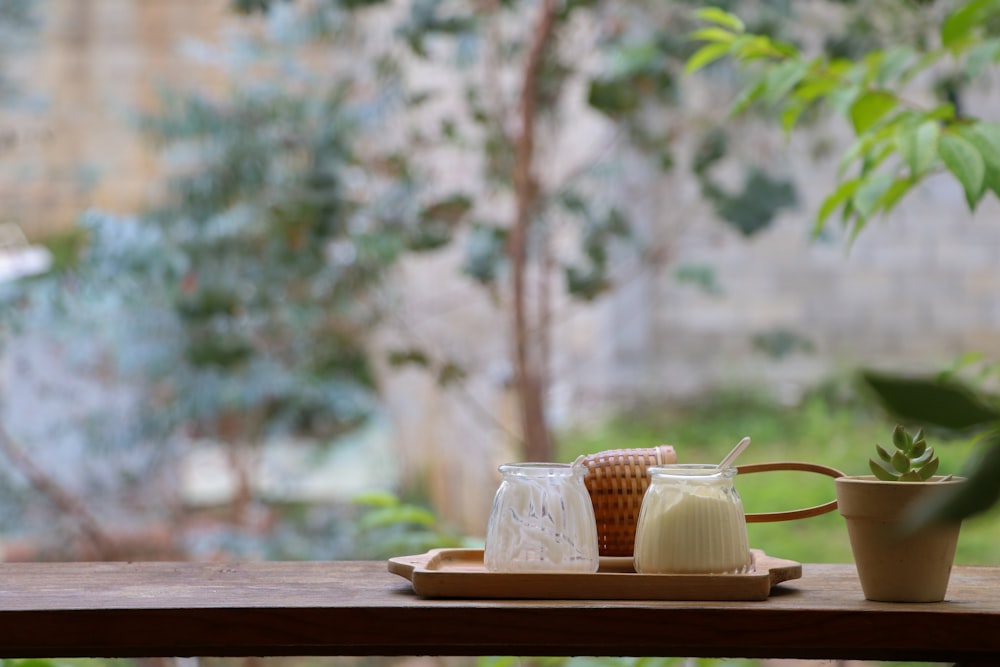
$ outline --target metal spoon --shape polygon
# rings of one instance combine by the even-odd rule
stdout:
[[[739,442],[724,458],[718,465],[717,467],[721,469],[731,467],[736,458],[749,446],[751,440],[750,437],[743,437]]]

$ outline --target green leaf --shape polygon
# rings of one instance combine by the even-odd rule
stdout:
[[[1000,169],[1000,123],[983,121],[967,126],[959,128],[960,134],[965,138],[978,150],[986,165],[996,169]]]
[[[748,34],[739,36],[732,44],[732,49],[738,60],[749,62],[766,58],[782,60],[799,57],[799,52],[795,47],[788,44],[773,41],[768,37],[763,35]]]
[[[897,477],[897,473],[896,473],[881,463],[870,459],[869,466],[873,474],[879,479],[885,481],[894,481]]]
[[[803,82],[801,86],[794,91],[793,95],[796,99],[800,99],[806,101],[811,101],[828,94],[834,91],[837,86],[836,80],[832,78],[823,77],[821,78],[813,78]]]
[[[950,103],[943,103],[932,109],[924,114],[925,118],[929,120],[939,120],[948,122],[956,120],[956,113],[954,105]]]
[[[729,116],[734,116],[742,112],[759,99],[766,92],[767,86],[767,81],[765,76],[760,76],[757,80],[745,86],[735,100],[729,112]]]
[[[731,42],[736,38],[736,34],[728,30],[717,27],[707,27],[695,31],[689,34],[688,38],[694,41],[721,42],[727,43]]]
[[[965,75],[970,79],[975,79],[985,71],[993,64],[1000,60],[1000,39],[990,39],[971,47],[968,51],[965,63]]]
[[[876,149],[881,150],[882,160],[888,155],[886,149],[892,150],[893,146],[883,145],[896,134],[892,126],[882,128],[876,131],[869,132],[859,136],[843,154],[840,159],[838,166],[838,175],[843,175],[854,162],[861,160],[866,169],[861,175],[862,177],[876,165],[873,161],[873,156],[878,156]]]
[[[791,132],[801,115],[808,107],[810,103],[799,99],[795,99],[787,105],[781,114],[780,121],[783,130],[787,133]]]
[[[984,193],[986,164],[982,156],[973,144],[954,132],[942,132],[938,144],[938,152],[942,161],[963,187],[969,208],[974,209]]]
[[[892,455],[891,462],[894,469],[900,473],[907,473],[910,469],[910,459],[901,451],[897,451]]]
[[[592,264],[586,267],[569,266],[564,269],[567,291],[575,298],[590,301],[607,292],[611,287],[605,267]]]
[[[1000,477],[1000,433],[994,432],[982,444],[986,451],[974,466],[966,472],[967,482],[955,488],[955,492],[942,498],[937,505],[924,507],[925,512],[921,519],[945,518],[950,519],[962,519],[984,511],[1000,500],[1000,486],[997,482]]]
[[[940,462],[938,458],[934,458],[929,462],[921,467],[918,472],[921,479],[925,481],[931,478],[938,470]]]
[[[937,155],[940,127],[937,122],[928,120],[914,127],[901,127],[896,139],[896,144],[902,157],[910,170],[911,178],[917,179],[923,176],[933,165]]]
[[[911,442],[909,437],[904,428],[901,424],[897,424],[894,428],[892,434],[892,440],[893,444],[897,449],[906,450],[909,446]]]
[[[703,68],[726,55],[730,52],[730,45],[726,43],[715,42],[706,45],[697,50],[688,60],[684,70],[686,74],[691,74]]]
[[[365,529],[373,529],[401,525],[415,525],[429,527],[436,524],[436,516],[429,510],[412,505],[398,505],[398,506],[379,508],[367,513],[358,520],[358,526]]]
[[[863,381],[890,414],[904,421],[917,422],[953,431],[962,432],[1000,422],[1000,411],[997,400],[988,394],[973,391],[962,383],[945,380],[935,377],[906,377],[867,371],[862,374]]]
[[[736,32],[743,32],[745,28],[744,24],[739,17],[726,11],[716,7],[706,7],[700,9],[695,12],[696,17],[708,22],[717,24],[730,29]]]
[[[884,193],[875,206],[875,210],[887,212],[891,211],[902,197],[914,186],[916,180],[909,178],[895,180]]]
[[[878,454],[881,460],[885,462],[891,462],[891,456],[885,448],[878,444],[876,444],[875,447]]]
[[[596,79],[591,81],[588,93],[588,104],[595,109],[610,116],[617,116],[633,112],[639,107],[641,100],[640,94],[631,80],[627,78],[616,77],[605,79]]]
[[[932,447],[927,447],[925,442],[924,446],[921,450],[920,454],[918,455],[911,454],[911,464],[915,467],[920,467],[929,461],[934,455],[934,451]]]
[[[352,500],[355,504],[381,508],[385,508],[396,507],[400,505],[400,501],[398,497],[392,493],[381,491],[372,491],[358,494],[354,496]]]
[[[783,97],[799,83],[808,70],[809,64],[800,60],[789,60],[778,64],[770,69],[766,78],[766,87],[763,97],[767,103],[774,104]]]
[[[895,180],[891,174],[879,173],[864,179],[857,189],[852,200],[854,208],[860,216],[867,219],[877,211],[881,201]]]
[[[467,375],[467,371],[460,365],[454,362],[450,361],[441,366],[437,373],[437,381],[440,386],[445,387],[453,385],[466,379]]]
[[[850,200],[861,183],[861,178],[854,178],[842,182],[821,204],[813,230],[814,234],[818,234],[822,229],[828,217],[842,204]]]
[[[426,206],[420,213],[422,222],[439,222],[449,226],[457,224],[472,207],[472,200],[467,196],[460,194],[455,194]]]
[[[1000,169],[987,165],[984,180],[985,187],[994,193],[994,195],[1000,198]]]
[[[387,361],[391,367],[401,367],[407,365],[412,365],[426,368],[431,364],[426,352],[417,348],[407,348],[390,350],[387,357]]]
[[[893,87],[898,79],[902,78],[916,60],[917,55],[912,48],[904,46],[898,46],[887,49],[878,65],[875,79],[879,82]]]
[[[860,135],[864,133],[898,105],[898,99],[893,95],[883,91],[872,91],[865,93],[856,99],[850,109],[849,114],[856,133]]]
[[[960,7],[946,17],[941,26],[941,42],[944,47],[954,52],[960,49],[969,39],[974,28],[978,27],[994,8],[997,4],[996,0],[974,0]]]

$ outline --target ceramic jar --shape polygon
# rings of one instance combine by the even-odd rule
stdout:
[[[736,468],[720,468],[710,465],[670,465],[649,467],[650,484],[643,498],[637,525],[634,553],[634,565],[637,572],[654,574],[723,573],[746,573],[753,568],[742,501],[733,484]]]

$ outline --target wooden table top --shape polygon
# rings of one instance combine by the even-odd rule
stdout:
[[[421,599],[413,594],[408,580],[389,573],[385,561],[369,562],[133,563],[0,563],[0,655],[7,657],[98,657],[328,655],[547,655],[694,656],[954,661],[977,660],[1000,665],[1000,567],[955,567],[946,602],[922,604],[879,603],[864,601],[853,565],[803,565],[803,577],[775,587],[769,600],[752,602],[693,602]]]

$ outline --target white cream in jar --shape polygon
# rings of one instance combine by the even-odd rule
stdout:
[[[731,480],[737,471],[732,468],[721,469],[710,465],[672,465],[649,467],[650,485],[644,496],[637,524],[634,552],[634,568],[640,573],[744,573],[753,569],[742,502]]]

